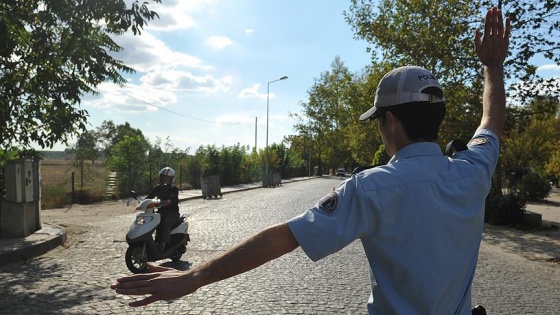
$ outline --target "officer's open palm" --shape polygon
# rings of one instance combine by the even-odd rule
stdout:
[[[149,264],[150,273],[130,276],[117,279],[117,283],[110,286],[118,293],[128,295],[148,295],[144,299],[129,303],[129,306],[135,307],[142,306],[161,300],[173,300],[194,292],[197,288],[191,285],[192,281],[189,280],[190,276],[189,272],[180,271],[170,268],[162,267]]]
[[[479,29],[476,30],[475,39],[475,50],[481,62],[488,67],[502,67],[508,51],[510,30],[510,19],[506,17],[505,28],[503,21],[502,12],[498,8],[494,7],[487,12],[484,25],[484,33],[482,36]]]

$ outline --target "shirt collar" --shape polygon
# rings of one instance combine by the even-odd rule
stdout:
[[[389,163],[394,163],[404,159],[416,156],[442,156],[443,154],[438,144],[434,142],[419,142],[415,143],[412,143],[402,148],[390,159]]]

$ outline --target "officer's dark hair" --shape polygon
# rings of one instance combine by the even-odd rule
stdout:
[[[415,102],[407,103],[386,107],[378,107],[380,123],[386,124],[386,113],[389,111],[401,121],[405,132],[410,140],[415,141],[437,141],[440,127],[446,113],[445,102],[436,102],[438,103],[422,102]],[[433,87],[423,90],[422,93],[430,94],[443,97],[443,92],[438,88]]]

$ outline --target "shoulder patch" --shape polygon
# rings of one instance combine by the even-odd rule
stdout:
[[[468,144],[469,146],[480,145],[484,144],[489,142],[488,138],[484,137],[479,137],[472,139]]]
[[[327,214],[332,214],[335,210],[337,206],[338,202],[338,194],[334,191],[330,193],[329,193],[319,200],[318,207],[322,210]]]

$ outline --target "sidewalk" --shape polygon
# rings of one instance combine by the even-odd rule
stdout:
[[[65,228],[51,224],[42,224],[42,229],[36,231],[32,234],[24,238],[4,239],[0,239],[0,266],[27,260],[34,257],[39,256],[57,247],[62,245],[66,242],[67,236]],[[221,187],[221,195],[235,192],[261,188],[263,189],[262,182],[256,182],[252,183],[225,187]],[[202,198],[202,192],[199,188],[192,190],[185,190],[179,191],[179,201]],[[282,184],[298,181],[312,179],[308,177],[300,177],[302,178],[282,179]]]

